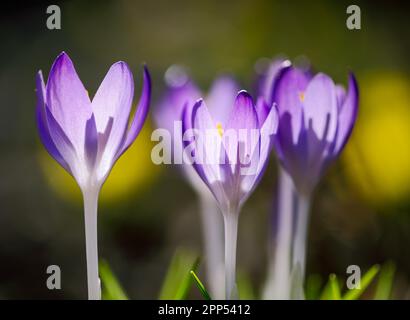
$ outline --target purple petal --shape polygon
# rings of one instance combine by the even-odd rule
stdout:
[[[265,161],[266,162],[271,150],[272,146],[273,135],[277,133],[279,120],[278,112],[275,104],[270,109],[270,111],[266,119],[262,125],[260,135],[261,133],[261,140],[260,161],[262,165]]]
[[[270,109],[270,110],[266,118],[261,127],[260,134],[260,145],[258,161],[257,168],[255,175],[252,182],[250,182],[248,186],[244,186],[243,189],[250,191],[258,184],[265,170],[268,163],[270,153],[273,146],[273,142],[274,134],[277,132],[279,119],[277,109],[275,104]]]
[[[91,117],[91,103],[86,90],[83,85],[76,72],[72,62],[66,53],[62,52],[57,58],[52,66],[46,88],[47,96],[46,105],[55,119],[75,148],[77,153],[82,156],[84,151],[85,131],[85,127],[86,121]]]
[[[195,105],[192,111],[192,116],[193,128],[198,131],[199,138],[196,144],[197,159],[203,163],[204,173],[209,183],[211,184],[216,181],[224,180],[219,169],[219,165],[221,162],[222,142],[222,138],[219,134],[215,123],[206,105],[203,101],[199,100]]]
[[[59,152],[56,147],[50,135],[47,121],[45,111],[45,85],[43,79],[42,73],[43,72],[39,71],[36,76],[36,92],[37,96],[36,115],[36,120],[38,128],[39,134],[40,139],[48,152],[64,169],[70,173],[70,170],[68,165]]]
[[[94,166],[97,158],[98,148],[98,142],[99,142],[96,124],[94,114],[92,114],[91,118],[87,121],[86,126],[85,149],[85,157],[88,164],[90,171]]]
[[[99,149],[102,166],[105,171],[109,170],[124,139],[127,127],[133,99],[134,89],[133,77],[128,65],[124,62],[117,62],[110,68],[98,89],[92,101],[92,107],[95,118],[95,123],[97,132],[102,133],[106,132],[107,126],[112,118],[112,123],[109,136],[105,143],[99,145]]]
[[[206,98],[206,101],[209,111],[216,122],[222,124],[223,126],[226,125],[230,113],[235,100],[236,95],[239,90],[237,83],[231,77],[223,76],[218,78],[214,81],[210,90]]]
[[[337,85],[335,86],[337,101],[338,109],[339,113],[344,102],[346,96],[346,92],[343,86],[339,85]]]
[[[350,136],[353,129],[354,124],[356,120],[358,111],[358,104],[359,96],[358,85],[355,77],[353,73],[349,73],[349,78],[348,91],[346,97],[342,106],[339,111],[338,120],[338,130],[337,134],[335,147],[334,152],[335,155],[338,155],[344,147],[347,141]]]
[[[47,107],[45,110],[47,123],[48,123],[50,135],[58,151],[67,164],[69,168],[69,170],[77,181],[81,186],[81,169],[79,168],[78,155],[73,145],[51,112]]]
[[[198,99],[192,106],[186,103],[183,110],[182,119],[182,127],[184,134],[188,131],[192,131],[194,128],[194,123],[196,115],[198,108],[202,107],[203,101],[202,99]],[[203,157],[202,154],[203,150],[198,150],[199,148],[196,138],[190,137],[193,139],[187,139],[183,140],[184,146],[187,150],[190,144],[193,146],[193,151],[192,153],[193,159],[199,159],[199,157]],[[203,159],[199,161],[194,161],[192,165],[206,185],[210,187],[209,183],[208,178],[205,174]]]
[[[275,84],[282,69],[290,66],[291,64],[289,60],[281,59],[276,59],[270,63],[267,69],[259,86],[259,95],[265,98],[265,99],[270,105],[272,102],[272,95]]]
[[[258,117],[258,122],[261,126],[265,121],[265,120],[269,113],[271,108],[270,108],[266,102],[265,98],[261,97],[259,97],[256,104],[256,110]]]
[[[244,89],[237,94],[235,101],[234,108],[232,109],[226,125],[226,130],[231,129],[239,130],[240,129],[256,129],[259,127],[258,116],[255,109],[252,98]]]
[[[258,116],[254,107],[252,97],[244,90],[239,92],[236,98],[235,103],[225,128],[224,128],[224,143],[230,164],[238,164],[240,159],[237,160],[239,143],[244,147],[240,156],[243,157],[250,157],[253,153],[252,138],[252,129],[259,129]],[[233,138],[229,136],[230,129],[236,133]],[[241,134],[245,132],[245,135]]]
[[[141,130],[148,114],[149,106],[151,95],[151,80],[149,72],[146,66],[144,64],[143,73],[143,84],[142,93],[133,119],[130,127],[128,131],[123,145],[120,151],[117,156],[117,158],[124,152],[129,148],[132,143],[136,138]]]
[[[234,197],[238,197],[239,193],[237,191],[239,184],[234,184],[233,179],[236,175],[236,172],[232,172],[230,164],[227,160],[227,156],[222,142],[222,138],[219,131],[216,127],[212,118],[205,104],[203,103],[193,110],[194,128],[199,131],[199,133],[203,140],[196,145],[204,153],[198,158],[203,159],[202,169],[205,183],[207,184],[218,202],[221,208],[225,208],[231,201],[235,201]]]
[[[239,92],[236,98],[234,107],[231,112],[230,116],[223,135],[223,141],[225,150],[230,166],[224,166],[225,176],[231,175],[231,183],[234,187],[240,184],[236,181],[241,181],[241,190],[236,190],[236,193],[243,192],[248,192],[256,175],[259,162],[260,136],[258,117],[252,98],[245,90]]]
[[[279,116],[281,119],[285,114],[289,114],[291,123],[292,133],[292,140],[295,144],[300,134],[301,127],[302,109],[305,91],[310,80],[310,76],[305,72],[291,66],[282,69],[279,74],[275,85],[273,89],[273,102],[277,104]]]
[[[305,127],[307,128],[311,128],[316,136],[320,140],[325,140],[329,142],[333,142],[337,128],[337,103],[335,86],[331,78],[324,74],[319,73],[311,80],[304,94],[303,108]]]

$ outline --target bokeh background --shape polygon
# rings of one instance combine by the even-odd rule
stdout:
[[[348,69],[354,70],[358,78],[361,95],[359,118],[351,140],[339,160],[331,167],[315,195],[309,236],[307,273],[325,277],[332,272],[344,277],[349,264],[360,265],[363,271],[377,263],[394,262],[396,269],[393,298],[410,299],[410,82],[408,9],[404,1],[355,1],[362,11],[362,30],[351,31],[346,28],[346,8],[350,2],[317,0],[313,1],[151,1],[19,1],[1,5],[0,16],[0,299],[45,299],[86,298],[86,271],[83,217],[80,193],[74,182],[46,153],[38,139],[34,115],[35,102],[34,75],[40,68],[47,75],[54,59],[63,50],[68,52],[89,92],[92,96],[110,65],[124,59],[132,68],[137,83],[136,102],[141,88],[141,63],[146,61],[153,78],[153,99],[151,105],[154,109],[164,89],[164,72],[172,64],[184,65],[198,84],[206,91],[216,75],[222,72],[234,74],[244,89],[252,90],[256,63],[259,59],[283,55],[296,60],[309,59],[316,69],[329,73],[337,82],[346,83]],[[175,168],[154,166],[150,159],[152,144],[150,135],[154,125],[151,117],[133,147],[118,162],[102,191],[99,215],[99,252],[108,262],[131,298],[157,298],[170,261],[177,248],[185,248],[201,254],[201,227],[195,194]],[[238,268],[247,275],[255,292],[259,292],[266,276],[269,230],[276,186],[276,164],[273,158],[260,186],[245,205],[240,218]],[[51,291],[46,288],[46,267],[52,264],[60,265],[62,272],[62,291]],[[62,12],[62,30],[46,29],[46,6],[58,3]],[[198,298],[196,290],[192,290],[191,298]]]

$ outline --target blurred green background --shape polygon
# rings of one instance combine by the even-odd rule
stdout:
[[[139,97],[142,76],[141,63],[146,62],[153,77],[153,99],[151,105],[154,109],[164,89],[163,73],[174,63],[186,66],[195,80],[206,90],[216,75],[224,71],[236,75],[244,89],[252,90],[256,63],[260,58],[284,55],[292,59],[309,59],[316,69],[327,73],[345,85],[348,69],[354,70],[358,78],[361,95],[359,118],[351,140],[339,160],[331,167],[315,195],[309,236],[307,273],[324,277],[333,272],[344,277],[348,265],[355,264],[362,267],[363,272],[373,264],[392,260],[397,266],[393,298],[410,299],[410,69],[410,30],[408,26],[408,5],[403,1],[355,1],[362,11],[362,30],[349,31],[346,27],[346,1],[180,1],[58,1],[62,14],[62,30],[47,30],[46,25],[48,2],[32,1],[3,4],[0,13],[0,178],[0,298],[47,299],[86,298],[86,272],[83,218],[80,194],[72,179],[46,154],[38,138],[34,116],[35,101],[34,74],[41,68],[46,76],[54,59],[63,49],[71,56],[82,80],[92,96],[111,64],[122,59],[131,66],[137,85],[135,103]],[[195,195],[175,168],[154,166],[150,159],[150,134],[154,125],[149,119],[133,147],[119,161],[103,189],[99,214],[99,257],[106,258],[130,297],[136,299],[157,297],[171,258],[178,246],[201,252],[201,228]],[[238,268],[249,275],[255,290],[259,292],[266,275],[269,228],[276,186],[276,164],[273,156],[271,163],[260,185],[245,206],[240,218],[238,252]],[[46,267],[52,264],[60,265],[62,272],[62,291],[49,291],[46,286]],[[193,289],[192,299],[198,297]]]

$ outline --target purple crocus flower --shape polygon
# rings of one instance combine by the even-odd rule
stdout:
[[[148,111],[151,90],[150,77],[148,71],[144,66],[144,82],[141,98],[130,126],[128,126],[134,92],[133,75],[125,62],[117,62],[111,67],[92,100],[80,80],[68,55],[63,52],[56,59],[51,69],[47,83],[44,83],[41,70],[37,73],[36,83],[37,99],[36,116],[40,139],[51,156],[68,172],[74,177],[82,191],[84,200],[85,212],[88,287],[89,299],[100,299],[100,288],[98,276],[97,233],[97,205],[99,191],[117,159],[121,156],[137,137],[145,121]]]
[[[358,106],[358,89],[357,82],[353,74],[349,75],[347,94],[342,86],[334,84],[331,78],[321,72],[314,76],[309,72],[290,66],[281,70],[272,89],[272,101],[277,103],[279,115],[279,124],[278,131],[274,139],[274,146],[282,168],[281,174],[280,193],[279,219],[280,227],[277,244],[277,255],[282,251],[290,260],[291,269],[286,272],[286,268],[277,268],[276,273],[282,285],[278,285],[270,292],[276,292],[272,296],[282,298],[304,298],[303,286],[305,271],[307,229],[311,195],[324,172],[331,162],[339,155],[346,143],[352,131],[357,116]],[[287,266],[286,259],[281,259],[281,265]],[[296,202],[293,202],[293,194],[296,194]],[[294,210],[296,222],[292,222]],[[287,246],[292,242],[293,249]]]
[[[183,175],[197,194],[200,206],[200,215],[202,223],[203,243],[206,268],[206,272],[209,290],[213,298],[221,300],[224,296],[224,289],[223,284],[224,274],[223,251],[223,224],[215,199],[205,184],[197,174],[191,165],[184,163],[181,167]],[[189,77],[181,67],[175,65],[170,67],[166,73],[165,79],[167,86],[165,93],[159,102],[154,114],[154,118],[158,128],[165,129],[171,133],[171,148],[163,151],[171,153],[174,158],[174,163],[179,161],[175,158],[182,154],[183,138],[181,121],[184,105],[192,105],[203,95],[198,87]],[[219,122],[226,122],[230,108],[225,107],[234,105],[235,96],[239,89],[238,85],[232,77],[224,75],[217,78],[212,84],[205,98],[205,100],[213,117]]]
[[[309,73],[293,67],[286,67],[281,73],[273,90],[272,101],[277,103],[280,118],[278,132],[275,141],[275,149],[281,163],[291,176],[298,191],[304,194],[310,194],[313,190],[329,163],[339,155],[347,141],[352,131],[356,119],[358,107],[358,89],[357,82],[353,74],[349,74],[349,87],[347,94],[341,85],[335,85],[331,78],[322,73],[313,76]]]
[[[225,284],[226,298],[231,299],[236,297],[235,277],[237,228],[239,213],[242,206],[257,184],[265,168],[271,148],[272,135],[276,132],[278,119],[275,106],[269,108],[263,99],[259,99],[255,107],[251,96],[245,91],[240,91],[237,95],[233,106],[225,106],[229,111],[229,115],[224,119],[213,116],[202,99],[198,100],[193,106],[186,106],[183,118],[184,130],[193,130],[194,135],[193,140],[189,140],[188,146],[192,146],[193,165],[199,175],[208,187],[217,201],[224,218],[225,234]]]

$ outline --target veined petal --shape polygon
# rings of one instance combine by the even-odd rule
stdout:
[[[130,127],[127,133],[122,147],[116,157],[117,158],[128,149],[133,142],[136,138],[141,130],[148,114],[149,106],[151,95],[151,80],[149,72],[146,66],[144,64],[143,71],[143,84],[142,93]]]
[[[259,90],[258,92],[260,96],[264,97],[267,103],[272,104],[272,95],[275,84],[282,69],[290,66],[291,62],[282,58],[279,58],[274,60],[270,63],[259,84]]]
[[[274,135],[277,132],[279,119],[277,109],[275,103],[270,109],[268,114],[260,129],[260,145],[259,149],[254,151],[260,153],[256,160],[254,157],[253,161],[257,160],[257,168],[254,177],[251,179],[244,179],[242,186],[242,190],[249,193],[257,184],[260,180],[265,170],[268,163],[269,156],[273,146],[273,141]]]
[[[236,98],[235,103],[225,128],[223,128],[224,132],[224,144],[228,157],[230,163],[234,165],[240,163],[241,158],[243,162],[247,160],[243,158],[251,159],[255,145],[252,142],[252,136],[259,128],[258,116],[255,107],[254,107],[252,98],[246,91],[242,90],[238,94]],[[241,144],[241,149],[238,160],[238,149]]]
[[[56,147],[50,135],[49,129],[46,117],[46,109],[45,103],[46,91],[42,73],[43,72],[39,71],[36,76],[36,93],[37,97],[36,114],[36,120],[38,128],[39,134],[40,139],[48,152],[67,172],[71,173],[68,165],[59,152]]]
[[[92,100],[92,107],[95,118],[96,129],[100,134],[105,132],[110,121],[112,118],[112,124],[109,134],[105,143],[98,146],[99,150],[100,166],[101,174],[103,175],[110,170],[116,155],[123,142],[127,127],[133,99],[134,89],[133,77],[128,65],[124,62],[117,62],[110,68]]]
[[[86,121],[91,117],[91,103],[86,90],[83,85],[76,72],[72,62],[66,53],[62,52],[56,59],[51,69],[46,88],[46,106],[54,118],[73,145],[78,155],[83,158],[84,153],[85,127]]]
[[[203,101],[202,99],[198,99],[195,103],[191,105],[185,102],[181,119],[182,121],[182,126],[183,136],[190,131],[194,135],[192,136],[183,138],[183,144],[187,151],[189,146],[189,145],[193,145],[192,152],[189,156],[193,156],[192,160],[196,159],[197,153],[198,152],[197,147],[197,141],[195,135],[193,131],[193,125],[194,119],[193,115],[194,111],[202,105]],[[198,164],[198,161],[193,161],[192,165],[200,177],[209,188],[210,186],[208,180],[205,174],[202,162]]]
[[[260,163],[263,165],[264,162],[266,162],[271,150],[273,142],[273,137],[277,132],[278,128],[279,120],[278,112],[275,103],[270,109],[269,113],[266,118],[261,127],[261,138]],[[258,171],[261,172],[260,168]]]
[[[269,113],[271,108],[268,105],[264,97],[259,97],[256,104],[256,110],[258,117],[258,121],[261,126],[265,121],[265,120]],[[276,110],[276,105],[275,108]]]
[[[293,144],[297,142],[301,130],[302,108],[303,102],[305,98],[305,92],[310,80],[310,75],[302,70],[290,66],[282,69],[281,70],[278,76],[273,90],[272,99],[277,105],[279,116],[281,119],[285,114],[289,114],[291,123],[292,133],[291,131]]]
[[[198,138],[195,143],[196,160],[200,161],[200,163],[194,163],[194,168],[211,191],[221,208],[225,208],[228,204],[231,198],[227,195],[226,185],[231,184],[231,174],[225,170],[225,167],[230,165],[224,163],[225,159],[225,151],[222,145],[222,138],[219,133],[214,121],[205,103],[200,99],[195,104],[192,109],[192,128],[195,129]]]
[[[353,129],[354,124],[356,120],[358,111],[358,104],[359,96],[358,85],[355,77],[353,73],[350,73],[349,76],[348,87],[348,91],[344,102],[339,111],[338,118],[338,128],[336,140],[336,144],[334,150],[335,155],[339,154],[345,145]]]
[[[304,120],[305,126],[307,129],[311,128],[316,136],[318,140],[325,140],[329,142],[333,142],[337,128],[337,102],[335,86],[331,78],[324,74],[319,73],[311,80],[306,90],[303,103]]]
[[[224,126],[227,122],[233,106],[234,105],[235,97],[239,89],[237,84],[234,79],[228,76],[221,76],[214,81],[210,90],[206,98],[206,101],[209,111],[216,123],[219,123]]]
[[[335,86],[337,101],[338,109],[339,113],[342,107],[346,96],[346,92],[343,86],[339,85],[337,85]]]
[[[78,158],[77,152],[74,146],[65,133],[51,112],[47,107],[45,110],[47,122],[48,123],[50,135],[58,151],[66,162],[69,168],[69,172],[71,172],[73,176],[77,181],[77,183],[81,186],[83,185],[85,176],[81,169],[81,164]]]
[[[95,164],[97,159],[98,149],[98,142],[99,142],[95,118],[93,113],[91,117],[87,122],[86,125],[85,149],[85,156],[89,169],[92,170]]]
[[[218,131],[218,129],[206,105],[203,101],[199,100],[195,105],[192,111],[192,117],[193,127],[198,133],[198,139],[196,143],[196,152],[197,158],[202,164],[206,178],[210,185],[216,181],[223,181],[224,177],[219,167],[222,161],[222,138]]]

